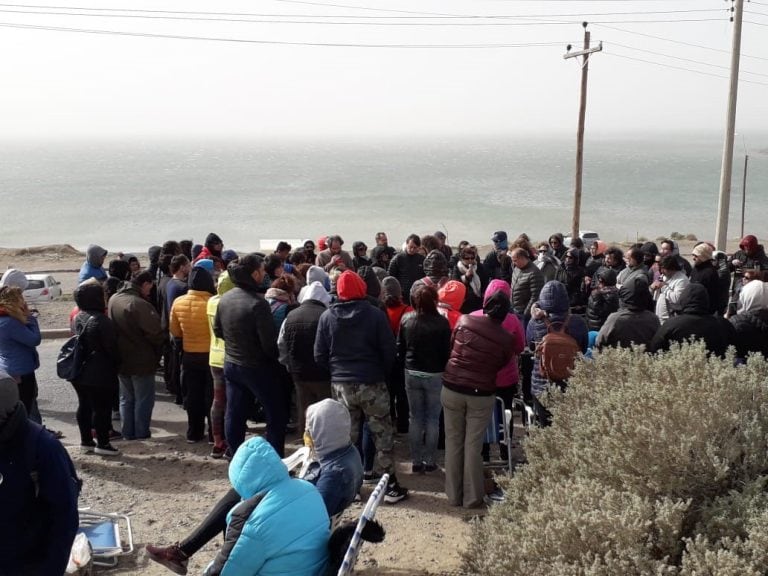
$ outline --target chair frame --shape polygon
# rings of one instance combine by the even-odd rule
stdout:
[[[89,508],[80,508],[79,512],[80,524],[78,531],[84,533],[89,540],[92,548],[92,556],[94,565],[112,567],[117,566],[119,557],[133,553],[134,547],[132,531],[130,519],[127,515],[114,513],[103,513],[94,511]],[[111,534],[114,538],[114,546],[96,546],[89,536],[88,530],[99,527],[109,523],[112,528]],[[124,546],[122,536],[121,523],[125,525],[126,543]]]

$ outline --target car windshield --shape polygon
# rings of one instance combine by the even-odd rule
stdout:
[[[44,288],[45,285],[43,280],[29,280],[27,290],[31,290]]]

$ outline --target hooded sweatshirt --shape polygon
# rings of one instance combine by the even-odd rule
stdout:
[[[81,267],[78,278],[78,285],[91,278],[95,278],[99,281],[106,280],[107,274],[103,267],[104,260],[107,254],[107,250],[97,245],[92,244],[87,247],[86,254],[86,260]]]
[[[307,284],[301,288],[297,300],[300,304],[305,297],[308,286],[315,282],[320,282],[327,292],[329,292],[331,287],[329,275],[321,267],[315,266],[311,266],[307,271],[306,280]]]
[[[452,330],[454,329],[462,315],[460,310],[466,296],[466,286],[461,282],[454,280],[450,280],[441,287],[438,291],[439,300],[438,305],[438,311],[447,319]]]
[[[595,344],[597,348],[608,346],[630,347],[632,344],[649,346],[660,325],[659,318],[647,309],[650,298],[648,279],[644,276],[634,276],[619,288],[619,310],[609,315],[599,332]]]
[[[229,477],[233,487],[244,500],[228,513],[225,542],[213,562],[206,571],[207,575],[235,575],[239,574],[258,575],[313,576],[321,574],[327,561],[327,546],[330,522],[323,500],[316,488],[306,481],[291,478],[285,465],[271,446],[262,437],[253,437],[239,447],[229,467]]]
[[[314,359],[314,346],[319,319],[330,303],[330,297],[320,282],[316,281],[309,285],[304,299],[298,308],[291,310],[288,314],[280,329],[278,338],[279,360],[296,379],[314,382],[326,382],[330,380],[330,376],[327,370],[318,366]]]

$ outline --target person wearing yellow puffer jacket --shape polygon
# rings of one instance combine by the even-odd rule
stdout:
[[[210,411],[213,395],[213,384],[209,367],[209,355],[211,340],[207,314],[207,303],[215,291],[213,279],[210,273],[202,267],[194,267],[190,274],[188,292],[174,301],[171,309],[169,328],[173,337],[182,340],[183,355],[182,360],[181,376],[184,404],[188,416],[187,442],[196,443],[205,439],[205,420],[209,421],[208,438],[212,440],[212,429],[210,421]]]

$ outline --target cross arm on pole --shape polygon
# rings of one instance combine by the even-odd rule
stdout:
[[[575,52],[571,52],[569,51],[565,54],[563,56],[564,59],[575,58],[573,57],[584,56],[593,53],[603,51],[603,45],[602,40],[598,46],[584,50],[582,50]]]

